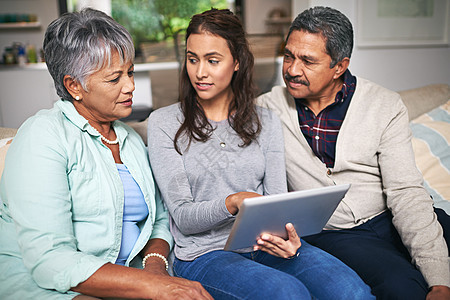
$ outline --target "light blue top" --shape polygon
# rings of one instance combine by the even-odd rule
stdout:
[[[116,264],[125,265],[126,262],[140,234],[139,223],[148,217],[148,209],[141,190],[127,168],[124,164],[116,164],[124,189],[124,203],[123,218],[122,237],[122,241],[118,259],[116,260]]]
[[[121,246],[124,200],[124,189],[111,152],[101,141],[99,135],[75,109],[71,102],[59,100],[52,109],[40,111],[21,126],[8,151],[0,187],[0,246],[0,299],[45,299],[36,297],[40,289],[53,289],[62,293],[84,281],[103,265],[117,260]],[[168,226],[168,215],[163,205],[152,176],[146,149],[140,137],[132,128],[117,120],[113,125],[119,140],[121,161],[126,165],[142,191],[150,216],[143,222],[139,223],[140,234],[125,264],[138,267],[142,264],[139,254],[150,238],[162,238],[172,245],[172,239]],[[16,291],[23,290],[21,294],[11,295]]]

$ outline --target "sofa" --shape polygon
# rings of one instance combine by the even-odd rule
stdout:
[[[435,84],[399,92],[408,110],[413,137],[412,142],[416,158],[417,165],[424,177],[424,186],[432,196],[436,207],[442,208],[450,215],[450,86],[446,84]],[[9,147],[9,143],[11,139],[16,133],[18,129],[6,128],[0,128],[0,179],[4,164],[4,160]],[[134,121],[126,123],[138,132],[146,144],[147,140],[147,120],[138,122]]]
[[[446,84],[434,84],[398,92],[408,110],[411,128],[413,136],[412,141],[417,165],[424,177],[424,186],[432,196],[436,207],[442,208],[450,215],[450,86]],[[147,121],[127,123],[136,130],[142,137],[145,143],[147,142]]]

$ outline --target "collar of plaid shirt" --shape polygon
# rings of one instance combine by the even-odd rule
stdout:
[[[341,90],[336,94],[335,101],[324,109],[316,116],[305,104],[304,99],[295,99],[296,106],[298,114],[300,128],[308,143],[317,157],[329,168],[333,168],[335,161],[336,142],[340,129],[356,87],[356,77],[347,69],[344,75],[344,82]]]

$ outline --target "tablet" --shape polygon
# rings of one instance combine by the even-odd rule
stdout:
[[[264,232],[270,233],[287,239],[287,233],[285,227],[286,223],[292,223],[300,237],[306,236],[318,233],[322,230],[341,201],[350,187],[350,184],[339,185],[272,195],[245,199],[241,206],[224,249],[228,251],[241,249],[251,247],[256,244],[256,239]]]

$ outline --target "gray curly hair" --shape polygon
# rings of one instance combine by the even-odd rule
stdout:
[[[134,61],[135,51],[131,35],[125,28],[103,12],[89,8],[86,8],[79,12],[67,13],[52,22],[48,27],[45,34],[43,46],[45,60],[49,71],[54,81],[57,93],[62,99],[71,101],[74,100],[70,94],[65,88],[63,80],[65,75],[69,75],[81,84],[84,90],[88,90],[86,83],[88,76],[110,65],[112,55],[116,50],[119,55],[121,64]]]

